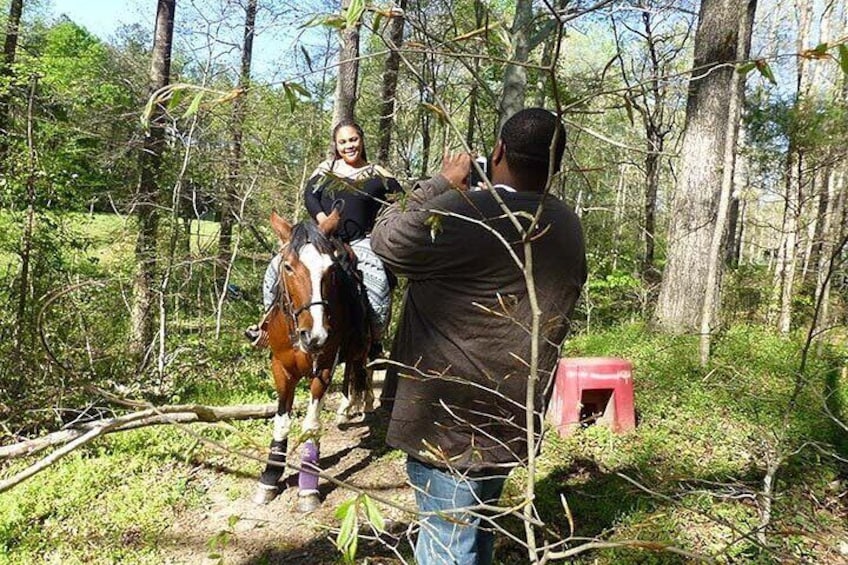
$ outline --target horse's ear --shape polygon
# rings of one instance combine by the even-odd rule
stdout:
[[[291,224],[281,217],[273,210],[270,217],[270,222],[273,229],[277,234],[281,241],[284,243],[288,242],[291,236],[292,226]]]
[[[333,211],[319,224],[319,230],[327,236],[332,235],[337,230],[341,217],[339,209],[334,207]]]

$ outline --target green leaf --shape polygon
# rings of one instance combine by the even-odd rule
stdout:
[[[343,558],[346,563],[353,563],[357,549],[358,533],[357,521],[358,515],[358,503],[359,497],[349,500],[339,508],[336,513],[338,517],[340,509],[345,508],[341,522],[340,529],[336,539],[336,546],[342,553]]]
[[[152,95],[148,100],[140,116],[140,121],[143,128],[147,131],[149,127],[149,123],[153,110],[154,102],[154,98]]]
[[[228,519],[228,528],[232,529],[240,520],[240,515],[230,515]]]
[[[438,119],[440,124],[445,124],[448,120],[446,113],[440,107],[430,103],[422,103],[422,106],[431,113]]]
[[[191,102],[188,108],[182,117],[185,119],[190,117],[197,113],[203,98],[204,92],[198,92],[194,97]]]
[[[373,500],[366,495],[363,495],[363,499],[366,516],[369,522],[377,531],[382,532],[385,530],[385,522],[379,510]]]
[[[757,67],[757,63],[753,61],[749,61],[738,66],[737,68],[737,72],[742,75],[745,75]]]
[[[426,219],[424,223],[430,227],[430,233],[431,239],[434,243],[437,236],[442,230],[442,216],[435,214],[433,214]]]
[[[768,63],[764,60],[758,60],[755,62],[757,69],[761,75],[774,85],[778,85],[776,79]]]
[[[838,55],[840,66],[844,74],[848,76],[848,45],[844,43],[838,45]]]
[[[382,21],[383,16],[381,12],[375,12],[372,24],[372,28],[375,33],[379,33],[379,31]]]
[[[289,104],[290,111],[293,113],[296,107],[297,103],[297,98],[295,92],[291,87],[290,83],[283,83],[283,88],[285,97]]]
[[[349,508],[357,502],[357,498],[355,497],[346,501],[339,506],[336,510],[335,515],[337,519],[342,520],[346,515],[349,511]]]
[[[815,55],[820,55],[818,56],[824,55],[827,51],[829,47],[828,43],[824,42],[825,43],[821,43],[815,47],[812,51]]]
[[[363,13],[365,9],[365,4],[364,0],[352,0],[344,15],[346,27],[351,28],[359,25]]]
[[[632,103],[629,95],[625,95],[624,98],[625,109],[631,126],[635,125],[634,119]]]
[[[312,60],[308,52],[305,47],[301,44],[301,50],[305,58],[307,65],[308,69],[309,67],[310,72],[313,72]]]
[[[352,537],[351,542],[348,546],[344,556],[347,560],[348,563],[353,564],[355,563],[355,558],[357,550],[358,542],[358,536],[355,532]]]
[[[171,89],[171,96],[168,101],[167,108],[169,111],[173,111],[179,104],[182,100],[186,91],[186,89],[180,86],[176,86]]]
[[[344,548],[350,544],[352,536],[354,532],[357,520],[357,510],[356,506],[351,506],[345,514],[341,522],[339,533],[337,537],[337,544],[340,548]]]
[[[338,14],[320,14],[313,17],[300,27],[301,29],[311,27],[323,26],[338,29],[344,29],[346,22],[345,18]]]
[[[308,90],[302,85],[298,83],[291,82],[287,83],[290,88],[298,94],[304,97],[308,98],[311,96]]]

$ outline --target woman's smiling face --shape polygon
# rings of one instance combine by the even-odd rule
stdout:
[[[351,126],[343,126],[336,132],[335,143],[336,150],[345,163],[353,167],[358,167],[364,165],[365,161],[363,157],[363,140],[357,129]]]

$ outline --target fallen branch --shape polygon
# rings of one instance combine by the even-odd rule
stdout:
[[[91,421],[79,424],[72,428],[51,433],[45,436],[0,447],[0,460],[32,455],[48,447],[64,445],[41,460],[8,479],[0,481],[0,493],[6,491],[48,467],[75,449],[103,435],[157,425],[184,424],[199,422],[211,423],[224,421],[271,418],[276,410],[276,404],[226,406],[184,405],[154,407],[118,417]]]

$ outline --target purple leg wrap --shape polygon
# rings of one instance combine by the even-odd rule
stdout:
[[[301,459],[301,467],[298,484],[300,491],[317,491],[319,478],[316,473],[308,471],[308,469],[318,469],[317,465],[319,458],[319,445],[310,439],[303,444]]]

